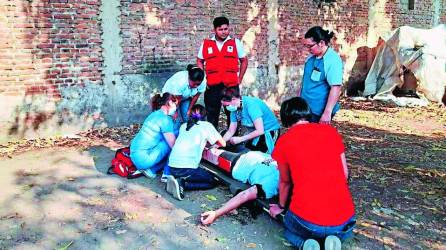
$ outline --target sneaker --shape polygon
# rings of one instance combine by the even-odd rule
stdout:
[[[330,235],[326,237],[324,245],[325,246],[325,250],[341,250],[341,245],[342,245],[340,240],[337,236],[331,235]]]
[[[150,178],[154,179],[156,176],[155,172],[154,174],[150,169],[147,169],[143,170],[138,170],[141,171],[143,175],[149,178]]]
[[[164,183],[167,183],[168,177],[171,176],[173,176],[168,174],[163,173],[161,177],[160,181]]]
[[[176,179],[173,176],[169,175],[171,176],[167,176],[166,190],[168,193],[173,195],[173,197],[179,200],[183,200],[184,196],[184,192],[184,188],[181,188],[183,191],[183,192],[180,191],[180,185]]]
[[[320,250],[320,246],[318,242],[316,240],[312,239],[309,239],[305,240],[305,241],[303,245],[302,250]]]

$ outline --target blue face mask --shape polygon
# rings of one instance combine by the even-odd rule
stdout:
[[[237,107],[233,105],[227,105],[226,108],[228,111],[233,112],[237,110]]]

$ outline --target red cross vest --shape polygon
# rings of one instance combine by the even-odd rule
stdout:
[[[228,87],[234,86],[238,86],[239,82],[238,76],[239,68],[239,60],[236,45],[235,39],[230,39],[225,42],[222,47],[221,51],[219,51],[215,40],[205,39],[203,45],[203,49],[202,54],[205,61],[205,68],[207,80],[207,85],[211,86],[216,85],[222,83]]]

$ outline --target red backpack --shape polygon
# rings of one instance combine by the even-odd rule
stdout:
[[[136,168],[130,158],[130,149],[129,147],[125,147],[117,150],[114,158],[112,159],[111,164],[107,172],[107,174],[116,174],[122,177],[128,178],[129,179],[133,179],[142,176],[142,172],[141,174],[135,174]]]

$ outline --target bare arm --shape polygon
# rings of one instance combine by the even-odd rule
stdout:
[[[271,203],[269,212],[271,216],[275,218],[280,213],[285,210],[279,207],[279,206],[283,207],[285,206],[287,201],[290,194],[291,182],[290,177],[289,166],[286,164],[280,164],[280,162],[278,166],[280,174],[279,185],[279,204],[272,204]]]
[[[243,78],[248,66],[248,61],[247,57],[244,57],[239,59],[240,63],[239,79],[239,83],[241,83],[243,79]]]
[[[194,95],[191,99],[191,100],[187,113],[188,117],[190,115],[192,107],[195,105],[201,93],[199,91],[198,93]]]
[[[263,119],[261,118],[257,118],[254,122],[254,124],[255,130],[250,133],[240,137],[232,137],[232,139],[231,143],[236,144],[252,139],[264,134],[264,128]]]
[[[167,133],[163,133],[163,135],[165,139],[170,147],[171,148],[172,148],[175,142],[176,138],[174,134],[175,133],[169,132]]]
[[[237,127],[237,122],[231,122],[229,127],[226,133],[224,134],[223,138],[226,142],[227,141],[235,134]]]
[[[253,186],[248,189],[241,192],[227,202],[220,208],[215,211],[209,211],[201,214],[201,221],[203,225],[207,225],[211,224],[219,217],[237,208],[241,205],[248,201],[253,200],[257,198],[257,186]]]
[[[331,86],[331,87],[328,98],[327,103],[325,107],[325,109],[321,117],[320,122],[321,123],[330,123],[331,119],[332,112],[334,107],[339,99],[341,92],[341,85],[334,85],[336,86]]]
[[[204,70],[204,59],[197,58],[197,66],[203,70]]]
[[[348,170],[346,158],[345,153],[343,153],[340,155],[343,167],[344,173],[347,180],[348,178]]]

